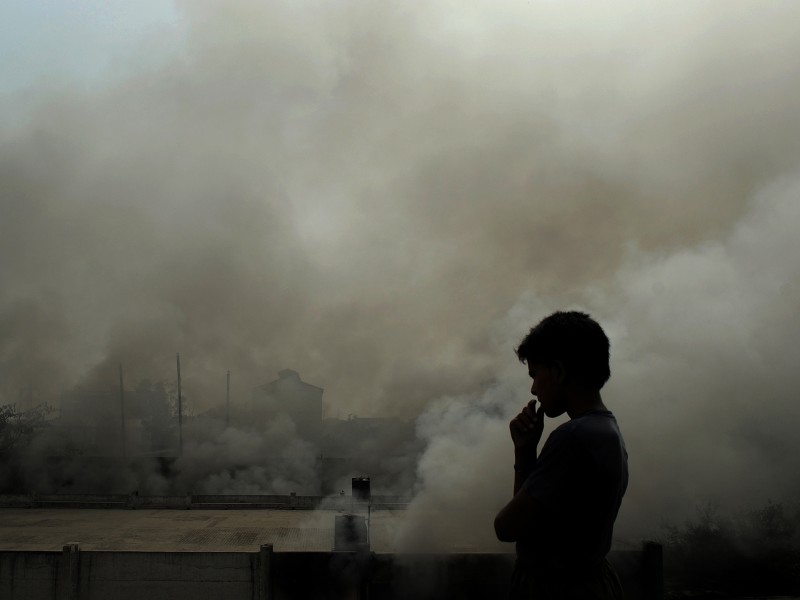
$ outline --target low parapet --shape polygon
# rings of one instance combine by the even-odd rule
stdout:
[[[200,510],[227,509],[318,510],[350,510],[354,507],[368,507],[372,510],[404,510],[412,499],[406,496],[382,495],[374,495],[366,499],[355,498],[351,496],[302,496],[293,494],[285,495],[197,495],[175,496],[142,496],[137,494],[121,495],[35,494],[17,494],[13,495],[0,495],[0,508],[80,508],[135,509],[140,508],[163,509],[196,509]]]
[[[69,543],[59,552],[0,552],[0,596],[5,600],[78,600],[94,598],[113,598],[117,600],[137,600],[154,597],[178,600],[201,597],[207,600],[241,598],[294,600],[319,597],[364,598],[375,600],[473,599],[477,600],[507,597],[514,556],[506,554],[484,554],[408,555],[361,552],[274,552],[272,545],[263,545],[254,552],[137,552],[81,551],[79,543]],[[608,558],[619,572],[627,600],[661,600],[663,596],[660,546],[646,543],[640,551],[611,552]]]

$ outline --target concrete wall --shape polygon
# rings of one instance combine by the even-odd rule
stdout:
[[[79,552],[76,546],[65,546],[64,552],[0,552],[0,597],[4,600],[116,600],[179,600],[183,598],[201,598],[211,600],[236,598],[259,600],[262,596],[255,596],[255,587],[259,582],[260,553],[168,552]]]
[[[23,552],[1,551],[0,556],[0,597],[4,600],[55,600],[57,596],[57,583],[64,578],[60,572],[60,553],[46,552]]]
[[[253,599],[254,556],[249,553],[131,553],[109,552],[81,552],[77,600],[104,600],[113,598],[117,600],[139,599],[158,600],[174,600],[182,598],[225,599],[232,598]]]
[[[118,552],[80,551],[77,544],[64,546],[63,552],[0,552],[0,598],[5,600],[141,600],[224,599],[261,600],[304,600],[310,598],[393,600],[457,599],[462,600],[480,600],[506,597],[514,555],[492,554],[411,555],[373,554],[366,552],[273,553],[270,545],[252,553],[182,552]],[[660,600],[663,596],[660,545],[646,545],[643,552],[612,552],[609,558],[619,571],[628,600]]]

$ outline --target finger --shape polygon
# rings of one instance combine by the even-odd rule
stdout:
[[[524,424],[527,429],[531,429],[536,426],[537,420],[538,420],[536,414],[528,408],[526,407],[520,415],[522,423]]]
[[[529,425],[527,425],[520,421],[515,420],[510,423],[510,432],[514,435],[527,435],[531,433],[532,429]]]

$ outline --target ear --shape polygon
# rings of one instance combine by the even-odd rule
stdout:
[[[567,378],[567,373],[566,369],[564,365],[561,361],[554,361],[552,368],[554,373],[556,382],[560,384],[564,384]]]

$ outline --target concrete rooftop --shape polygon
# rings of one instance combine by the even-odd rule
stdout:
[[[109,509],[31,508],[0,508],[0,550],[61,550],[66,542],[79,542],[84,550],[157,551],[255,551],[261,544],[273,543],[275,551],[330,551],[332,547],[335,511],[277,510],[175,510],[155,509],[133,510]],[[394,534],[404,511],[376,511],[371,514],[371,548],[377,552],[393,552]]]
[[[283,510],[261,509],[225,510],[135,509],[41,508],[0,508],[0,550],[31,550],[60,551],[67,542],[77,542],[86,550],[145,551],[194,551],[253,552],[262,544],[271,543],[276,552],[311,551],[329,552],[333,549],[334,519],[342,511],[330,510]],[[397,534],[407,513],[403,510],[378,510],[371,513],[370,539],[372,551],[383,553],[394,553],[400,551],[396,542]],[[440,552],[465,552],[498,551],[496,547],[483,548],[467,538],[467,532],[449,528],[436,536]],[[367,514],[363,509],[354,514]]]

